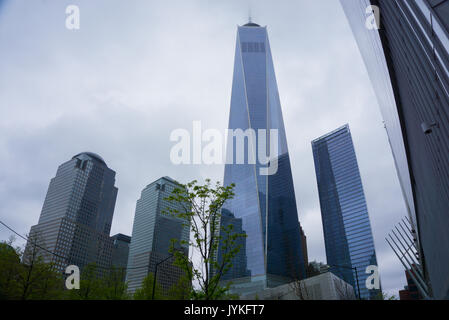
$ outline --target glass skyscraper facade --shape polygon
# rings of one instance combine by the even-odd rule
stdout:
[[[129,250],[129,245],[131,241],[131,237],[120,233],[111,237],[113,244],[112,265],[117,268],[126,268],[127,266]]]
[[[236,245],[241,247],[239,251],[232,260],[231,262],[233,266],[226,274],[222,275],[222,280],[231,280],[237,278],[250,277],[250,272],[247,268],[247,258],[246,254],[247,250],[246,245],[246,239],[243,237],[238,237],[236,240]],[[232,234],[238,234],[242,235],[247,233],[243,229],[242,223],[242,219],[237,218],[229,211],[225,209],[222,209],[220,223],[220,228],[226,228],[232,224],[233,228]],[[218,261],[222,261],[222,253],[223,251],[220,243],[217,255]]]
[[[237,292],[255,291],[305,277],[305,270],[296,202],[287,144],[279,96],[271,51],[266,27],[251,22],[243,26],[238,26],[229,123],[229,128],[232,132],[254,130],[254,139],[246,138],[243,144],[239,144],[238,137],[233,136],[228,139],[227,155],[228,159],[225,167],[224,180],[225,186],[235,182],[235,197],[225,203],[223,208],[227,210],[227,218],[238,222],[238,228],[247,235],[244,245],[236,263],[226,278],[233,281],[232,291]],[[259,155],[261,147],[265,147],[271,156],[271,161],[267,164],[260,161]],[[270,175],[262,171],[272,165],[277,162],[277,170]],[[244,149],[244,161],[238,161],[238,154]],[[278,144],[277,152],[271,146],[270,139]],[[266,145],[261,145],[260,138],[265,138]],[[274,130],[278,135],[273,135]]]
[[[105,162],[99,155],[89,152],[84,152],[75,156],[70,160],[59,166],[55,177],[51,180],[39,220],[37,225],[33,226],[30,231],[30,239],[35,239],[38,243],[56,256],[43,251],[44,261],[55,263],[57,268],[62,271],[69,265],[77,265],[81,270],[86,264],[95,263],[101,268],[109,268],[111,264],[112,246],[112,241],[109,235],[111,226],[118,189],[114,186],[115,182],[115,172],[106,166]],[[29,250],[33,241],[28,241],[26,250]]]
[[[128,259],[130,240],[131,242],[131,237],[120,233],[111,237],[113,244],[112,253],[111,264],[115,271],[119,273],[123,281],[125,281],[126,275],[126,271]]]
[[[144,279],[149,273],[155,273],[156,265],[166,259],[170,258],[165,262],[158,266],[157,273],[157,281],[165,293],[174,285],[177,283],[183,274],[181,269],[173,265],[174,259],[170,259],[171,254],[169,252],[172,238],[181,241],[189,241],[190,228],[186,220],[175,217],[165,212],[170,208],[176,209],[182,212],[184,209],[181,204],[175,204],[166,200],[175,188],[180,186],[178,182],[168,177],[163,177],[145,187],[137,201],[132,234],[129,251],[128,264],[126,279],[128,282],[128,291],[133,294],[137,289],[141,287]],[[183,244],[179,247],[187,255],[189,250],[188,245]]]
[[[405,201],[413,226],[413,236],[419,252],[419,263],[423,269],[430,295],[438,299],[449,298],[449,202],[449,0],[340,0],[362,55],[378,101],[388,135]],[[380,15],[378,30],[366,28],[366,22],[371,14],[370,5],[378,6]]]
[[[368,275],[365,271],[368,265],[377,265],[376,255],[370,222],[360,174],[349,126],[346,125],[313,141],[312,144],[319,194],[327,261],[331,271],[345,281],[353,286],[357,294],[357,285],[359,286],[361,299],[369,299],[377,295],[380,291],[367,289],[365,283]],[[357,268],[358,284],[356,277],[356,271],[351,268]]]

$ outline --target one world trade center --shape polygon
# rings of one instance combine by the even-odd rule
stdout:
[[[250,22],[238,27],[229,122],[229,132],[234,133],[228,137],[227,154],[224,177],[224,185],[235,184],[235,197],[224,204],[223,210],[227,223],[235,223],[235,231],[246,234],[243,239],[240,251],[233,260],[231,269],[221,278],[226,281],[232,281],[231,291],[238,293],[248,293],[280,285],[304,278],[305,269],[295,195],[285,131],[271,51],[266,27]],[[269,155],[269,161],[264,161]]]

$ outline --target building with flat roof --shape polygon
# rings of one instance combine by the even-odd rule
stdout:
[[[357,300],[356,296],[354,293],[354,289],[351,285],[339,278],[334,274],[330,272],[326,272],[316,276],[276,287],[263,290],[253,293],[240,296],[240,300]]]
[[[327,261],[331,271],[355,288],[359,282],[361,298],[370,299],[378,296],[379,290],[365,288],[365,283],[368,276],[365,269],[371,265],[377,266],[377,261],[370,221],[363,187],[349,125],[345,125],[323,136],[312,141],[312,145],[319,195],[325,244]]]

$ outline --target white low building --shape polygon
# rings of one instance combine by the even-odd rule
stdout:
[[[265,289],[259,292],[240,296],[240,300],[356,300],[356,295],[352,286],[330,272],[327,272],[313,277],[283,285],[278,287]]]

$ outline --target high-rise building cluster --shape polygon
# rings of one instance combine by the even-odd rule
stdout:
[[[305,281],[311,268],[317,272],[319,279],[307,282],[314,286],[336,278],[338,283],[351,288],[351,295],[360,299],[374,299],[382,295],[381,286],[368,287],[369,268],[378,266],[372,230],[355,150],[349,125],[345,125],[312,141],[312,146],[320,204],[327,264],[318,268],[308,262],[306,236],[299,219],[290,158],[267,28],[251,22],[238,27],[229,121],[229,129],[244,131],[244,144],[239,144],[235,135],[228,140],[228,153],[233,159],[224,168],[224,186],[235,184],[235,196],[223,204],[220,227],[233,226],[234,232],[245,235],[236,241],[241,250],[232,258],[232,266],[222,278],[222,284],[231,283],[230,292],[253,297],[267,289],[267,296],[291,283]],[[381,108],[410,220],[410,235],[416,250],[413,261],[404,263],[410,289],[413,283],[414,294],[426,298],[449,298],[449,93],[449,1],[437,0],[404,1],[400,0],[341,0],[361,50]],[[63,271],[68,264],[82,268],[93,262],[101,269],[118,268],[124,270],[123,280],[127,282],[130,294],[137,291],[147,275],[157,273],[157,282],[166,292],[181,279],[183,271],[175,266],[169,249],[173,239],[177,239],[184,254],[189,255],[190,228],[188,221],[166,214],[167,210],[183,210],[167,198],[180,183],[169,177],[163,177],[147,185],[137,201],[131,237],[121,234],[109,236],[118,189],[115,185],[115,173],[98,154],[84,151],[61,165],[49,186],[38,224],[31,228],[27,251],[37,244],[48,249],[42,255]],[[368,6],[378,6],[380,10],[380,29],[368,28],[365,21]],[[223,259],[220,243],[214,259]],[[261,154],[270,155],[268,161],[258,161]],[[244,164],[237,160],[243,150]],[[315,292],[315,297],[328,295]],[[333,275],[323,276],[329,270]]]
[[[74,265],[81,270],[91,263],[97,267],[99,277],[109,270],[120,270],[124,281],[128,282],[128,290],[131,294],[141,287],[146,276],[158,269],[157,283],[167,293],[184,275],[181,269],[173,265],[174,258],[169,251],[172,240],[189,241],[189,226],[187,222],[166,213],[167,208],[172,208],[173,204],[165,200],[179,183],[168,177],[163,177],[145,187],[140,198],[137,202],[132,237],[120,233],[110,237],[110,231],[118,189],[114,186],[115,182],[115,172],[109,168],[100,156],[91,152],[84,152],[77,155],[59,167],[55,177],[51,180],[38,224],[31,228],[24,258],[30,257],[32,252],[39,252],[45,262],[53,263],[60,272],[64,272],[67,266]],[[188,247],[182,243],[178,249],[187,255]]]

